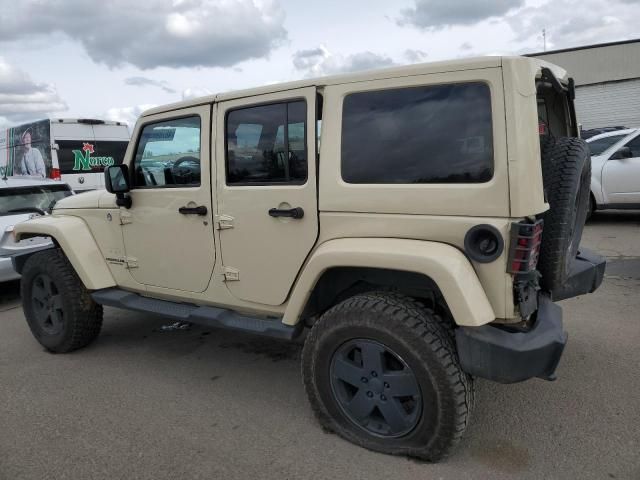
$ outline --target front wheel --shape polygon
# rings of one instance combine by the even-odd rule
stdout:
[[[21,279],[21,291],[24,314],[31,331],[38,342],[51,352],[60,353],[70,352],[88,345],[98,336],[102,323],[102,306],[95,303],[63,252],[56,248],[35,253],[25,263]]]
[[[473,400],[472,378],[462,371],[449,332],[434,312],[408,297],[385,292],[355,295],[327,311],[313,327],[303,349],[302,370],[305,388],[315,413],[325,428],[360,446],[383,453],[405,455],[436,461],[447,455],[460,439],[469,421]]]

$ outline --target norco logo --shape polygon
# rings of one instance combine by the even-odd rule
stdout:
[[[93,157],[90,155],[94,153],[94,145],[92,144],[83,142],[83,147],[82,151],[78,150],[73,150],[74,158],[74,164],[73,171],[86,170],[92,170],[93,167],[100,166],[107,166],[114,165],[115,162],[113,157],[101,157],[97,156]]]

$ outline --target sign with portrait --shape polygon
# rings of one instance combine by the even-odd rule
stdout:
[[[13,127],[0,131],[0,177],[9,176],[28,176],[45,178],[49,176],[52,167],[50,125],[49,120],[42,120]]]

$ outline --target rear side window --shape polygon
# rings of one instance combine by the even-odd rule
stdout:
[[[391,183],[401,184],[418,183],[479,183],[489,181],[493,175],[493,154],[491,100],[489,87],[483,82],[404,88],[350,94],[345,98],[343,108],[341,166],[343,181],[357,184],[368,183],[372,184]]]
[[[627,134],[623,134],[619,135],[615,135],[602,138],[587,142],[590,150],[591,154],[595,156],[601,154],[610,147],[617,142],[623,138]]]
[[[280,183],[303,184],[307,179],[306,123],[306,103],[302,101],[287,102],[255,106],[233,110],[226,115],[226,147],[227,185],[242,185]]]
[[[92,140],[56,140],[58,147],[57,154],[59,167],[62,174],[95,173],[102,172],[106,166],[122,163],[128,143],[127,141],[108,141],[102,140],[97,142]]]

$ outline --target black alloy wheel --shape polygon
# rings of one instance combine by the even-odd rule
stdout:
[[[63,330],[64,324],[64,313],[62,297],[53,281],[49,275],[45,273],[41,273],[34,278],[31,291],[31,303],[35,319],[39,327],[48,335],[57,335]]]
[[[421,415],[423,405],[421,392],[414,373],[404,360],[390,348],[376,341],[367,339],[352,339],[337,349],[332,358],[330,369],[332,392],[347,418],[356,425],[372,434],[384,437],[399,437],[405,435],[415,428]]]

